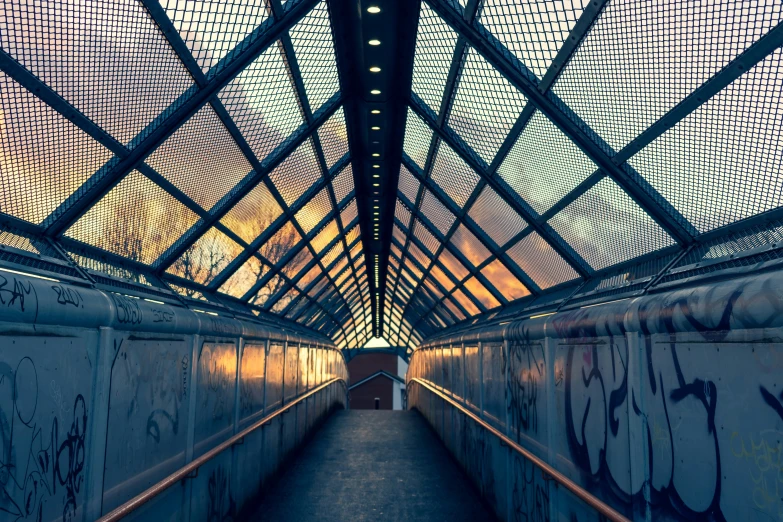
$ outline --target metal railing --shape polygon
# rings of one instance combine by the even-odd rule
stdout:
[[[243,438],[266,425],[277,417],[286,413],[293,407],[303,402],[307,399],[331,385],[338,382],[342,383],[347,392],[347,383],[342,378],[333,378],[294,400],[282,406],[276,411],[265,416],[256,422],[192,461],[136,496],[97,520],[97,522],[115,522],[125,517],[183,479],[187,478],[202,466],[225,450],[243,442]]]
[[[599,499],[588,492],[570,479],[530,452],[459,403],[439,390],[427,381],[419,378],[412,378],[407,382],[418,384],[448,403],[499,439],[501,443],[520,454],[534,464],[547,476],[559,483],[584,502],[612,522],[631,522],[627,518]]]

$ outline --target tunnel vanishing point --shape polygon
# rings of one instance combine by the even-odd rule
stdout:
[[[769,0],[4,0],[0,13],[0,522],[343,520],[561,522],[626,521],[783,522],[783,2]]]

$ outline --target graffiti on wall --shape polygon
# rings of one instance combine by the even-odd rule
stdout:
[[[223,345],[217,345],[209,343],[203,344],[200,362],[204,389],[207,393],[200,394],[203,411],[208,413],[213,420],[222,420],[233,413],[233,404],[232,400],[233,394],[229,392],[233,385],[233,377],[235,373],[236,357],[234,345],[228,345],[228,349]]]
[[[180,429],[180,412],[188,390],[189,356],[178,351],[159,346],[159,342],[151,340],[121,338],[114,340],[115,357],[112,367],[113,375],[121,375],[128,389],[128,404],[125,413],[129,421],[143,409],[149,409],[146,422],[146,435],[157,443],[161,442],[164,433],[178,434]]]
[[[77,497],[82,490],[86,449],[85,440],[88,417],[85,399],[80,393],[72,401],[64,397],[60,388],[55,381],[50,381],[48,391],[39,387],[37,367],[30,357],[23,357],[14,368],[6,362],[0,363],[0,518],[42,520],[46,503],[61,507],[62,519],[66,521],[74,520],[77,516],[78,502]],[[52,401],[54,413],[50,418],[42,421],[43,412],[50,407],[45,401]]]
[[[726,339],[731,331],[732,308],[741,294],[735,291],[722,302],[721,312],[708,319],[696,317],[687,298],[676,299],[654,314],[641,314],[642,379],[628,379],[628,351],[623,330],[616,336],[607,334],[611,328],[592,322],[593,328],[578,333],[580,338],[593,340],[593,344],[569,344],[565,358],[565,426],[572,459],[579,468],[593,478],[605,496],[631,508],[634,503],[649,503],[655,515],[684,520],[728,520],[722,502],[725,485],[742,478],[728,477],[725,470],[728,445],[734,457],[747,459],[751,465],[750,476],[755,485],[752,500],[757,516],[783,521],[783,475],[778,475],[781,438],[774,429],[755,434],[727,434],[726,422],[734,423],[733,417],[719,419],[718,410],[727,393],[734,393],[727,382],[736,373],[730,366],[719,368],[695,364],[705,361],[692,353],[696,348],[701,356],[721,360],[719,351],[733,345]],[[743,406],[772,427],[780,425],[783,394],[777,396],[764,386],[758,386]],[[631,483],[629,455],[629,426],[642,420],[647,429],[642,438],[650,472],[646,483]],[[674,334],[685,329],[674,321],[686,321],[695,338],[684,339]],[[656,337],[651,335],[653,321],[662,321],[667,335]],[[756,351],[751,345],[738,343],[747,352]],[[588,321],[571,318],[573,323],[592,324]],[[649,498],[644,498],[645,485],[649,490]],[[743,383],[753,376],[744,375]]]
[[[515,522],[547,522],[551,521],[550,506],[550,496],[548,482],[544,480],[539,469],[528,460],[518,454],[514,454],[512,461],[514,479],[511,499],[512,505],[512,514]]]
[[[221,465],[211,472],[208,481],[208,501],[207,516],[206,520],[209,522],[234,522],[236,514],[236,505],[232,495],[230,478],[227,470]]]
[[[538,399],[539,389],[545,379],[545,355],[542,343],[532,344],[512,343],[510,347],[510,357],[509,378],[507,384],[507,402],[512,432],[517,434],[517,443],[521,433],[537,434],[539,430]]]

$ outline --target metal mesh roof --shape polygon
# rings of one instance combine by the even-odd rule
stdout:
[[[407,350],[442,329],[521,310],[588,302],[712,272],[702,265],[762,248],[777,248],[783,201],[782,4],[777,0],[695,2],[500,0],[345,1],[309,0],[246,2],[123,0],[31,2],[5,1],[0,23],[0,267],[40,271],[80,284],[101,285],[126,294],[209,308],[216,313],[245,313],[326,334],[344,349],[360,348],[373,334]],[[744,246],[720,249],[739,237],[757,238]],[[372,4],[390,16],[380,20],[365,9]]]

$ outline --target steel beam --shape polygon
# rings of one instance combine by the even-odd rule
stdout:
[[[537,77],[509,51],[488,31],[478,24],[467,24],[445,0],[425,0],[440,16],[514,86],[518,89],[600,167],[606,172],[672,237],[680,244],[692,243],[698,231],[643,178],[626,164],[618,165],[611,160],[615,152],[594,132],[561,100],[551,92],[543,93],[539,90]]]
[[[436,135],[450,146],[470,168],[476,172],[491,187],[544,239],[571,265],[577,273],[584,277],[590,274],[593,270],[585,260],[546,223],[541,223],[535,210],[515,194],[509,194],[505,186],[500,184],[498,180],[488,175],[486,165],[453,130],[447,127],[442,128],[437,126],[432,114],[426,107],[423,101],[414,94],[411,99],[411,107],[433,131]]]
[[[216,64],[206,76],[206,84],[199,88],[195,85],[182,94],[176,101],[133,139],[128,154],[110,162],[95,173],[64,202],[45,219],[44,224],[48,236],[60,236],[100,199],[200,109],[216,94],[283,34],[311,10],[318,0],[291,0],[283,17],[279,20],[268,19],[247,36],[239,45]]]

